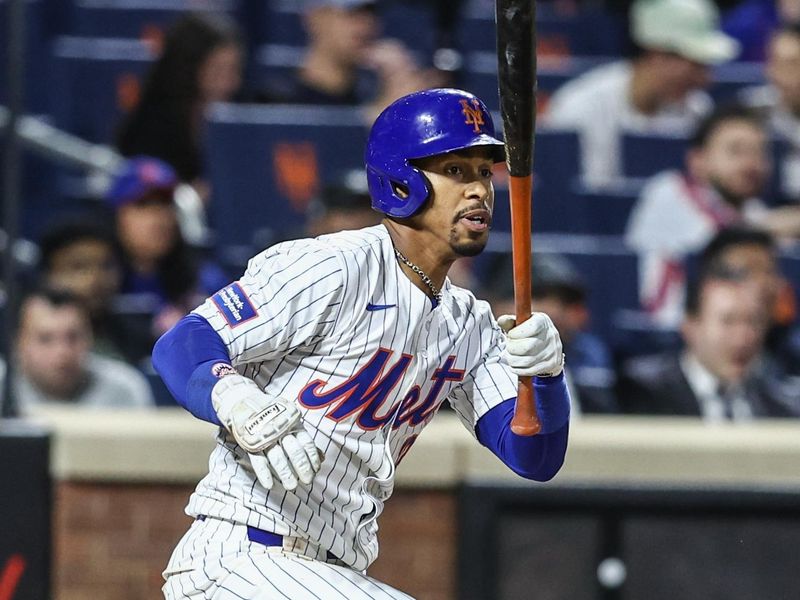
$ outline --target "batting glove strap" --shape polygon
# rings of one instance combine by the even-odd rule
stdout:
[[[498,318],[498,324],[506,333],[506,347],[503,354],[503,359],[517,376],[555,377],[563,371],[564,363],[564,356],[562,344],[559,333],[549,317],[544,313],[533,313],[530,318],[521,324],[515,326],[515,318],[510,315],[503,315]]]
[[[291,430],[300,423],[301,416],[299,410],[295,404],[282,398],[264,393],[253,380],[237,374],[231,374],[220,379],[212,389],[212,403],[219,419],[241,447],[248,453],[258,453],[266,451]]]

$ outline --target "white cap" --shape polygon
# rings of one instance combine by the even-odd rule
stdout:
[[[734,59],[740,51],[740,46],[737,41],[720,30],[718,9],[710,0],[636,0],[631,9],[631,35],[634,41],[643,48],[670,51],[686,58],[703,64],[712,65],[718,64]]]

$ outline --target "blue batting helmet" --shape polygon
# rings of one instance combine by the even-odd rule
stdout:
[[[476,146],[489,146],[493,148],[495,163],[505,160],[503,143],[496,138],[492,119],[484,103],[474,95],[457,89],[431,89],[404,96],[387,107],[377,118],[371,129],[365,152],[367,179],[374,209],[393,217],[408,217],[416,213],[430,196],[430,184],[422,171],[411,164],[411,160],[433,156]]]

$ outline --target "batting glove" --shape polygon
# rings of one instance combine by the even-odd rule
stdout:
[[[237,374],[231,374],[220,379],[212,388],[212,402],[218,417],[242,449],[249,454],[251,464],[258,480],[268,490],[273,486],[273,471],[286,490],[294,490],[298,485],[298,481],[309,485],[321,467],[321,457],[311,437],[303,426],[300,411],[293,402],[264,393],[253,380]]]
[[[564,356],[560,336],[550,317],[544,313],[534,312],[529,319],[517,326],[515,317],[511,315],[502,315],[496,320],[507,336],[506,348],[503,354],[504,359],[514,373],[519,376],[528,376],[551,377],[556,376],[562,372],[564,364]]]

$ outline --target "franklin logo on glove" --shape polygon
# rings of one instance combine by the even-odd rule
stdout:
[[[263,422],[272,420],[286,410],[284,407],[277,404],[273,404],[254,416],[245,423],[244,427],[248,434],[253,435],[258,429]]]

